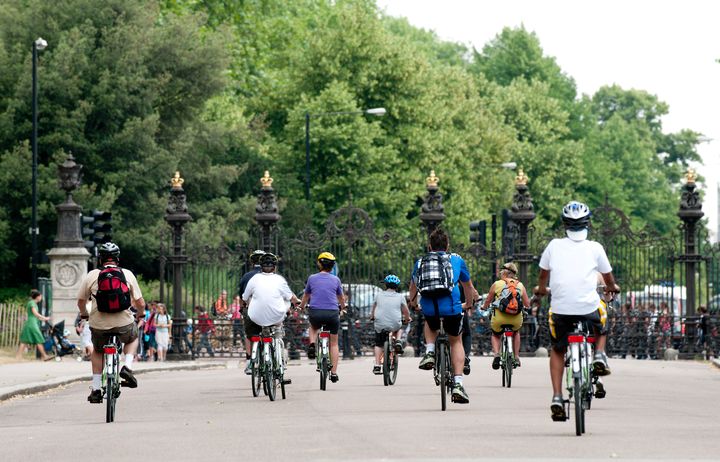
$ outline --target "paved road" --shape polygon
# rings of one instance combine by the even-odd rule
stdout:
[[[489,358],[474,358],[472,373],[465,381],[472,402],[468,405],[451,405],[445,414],[439,410],[439,392],[428,373],[416,369],[416,358],[403,358],[397,385],[384,388],[381,377],[371,375],[369,358],[341,362],[341,383],[328,385],[327,392],[319,392],[315,370],[306,360],[289,368],[294,382],[288,389],[288,400],[271,403],[267,398],[251,398],[248,379],[240,369],[151,373],[140,376],[140,389],[123,391],[115,424],[104,424],[104,407],[86,403],[87,384],[77,384],[33,397],[13,399],[0,405],[0,460],[29,462],[35,460],[126,460],[133,456],[145,460],[239,460],[436,459],[502,458],[517,459],[668,459],[716,459],[720,457],[720,370],[705,362],[611,361],[615,373],[607,379],[608,399],[594,402],[587,421],[587,435],[576,438],[572,421],[557,424],[550,420],[548,406],[551,394],[547,374],[547,359],[527,358],[515,376],[512,390],[500,388],[500,375],[491,370]]]

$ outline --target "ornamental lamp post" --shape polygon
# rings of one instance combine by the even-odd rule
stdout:
[[[310,137],[310,121],[311,117],[317,117],[331,115],[347,115],[366,114],[381,117],[386,114],[386,108],[381,107],[358,111],[340,111],[316,113],[312,114],[308,112],[305,113],[305,184],[305,197],[308,202],[310,199]]]
[[[679,210],[677,214],[683,222],[684,240],[684,253],[677,259],[685,264],[685,277],[686,297],[685,316],[694,316],[696,311],[696,271],[702,258],[698,251],[699,241],[696,224],[704,215],[699,192],[696,188],[697,175],[695,169],[689,168],[685,176],[686,181],[682,188]]]
[[[529,189],[527,185],[529,179],[521,167],[515,179],[515,192],[513,196],[512,206],[508,215],[511,221],[516,224],[518,233],[516,244],[513,246],[515,251],[512,259],[519,264],[519,278],[523,283],[527,284],[528,271],[529,267],[534,261],[534,256],[529,251],[529,226],[536,216]]]
[[[172,185],[166,211],[165,219],[172,229],[172,254],[169,259],[173,269],[172,305],[173,311],[172,333],[173,337],[173,355],[168,355],[168,359],[178,360],[185,359],[190,359],[191,352],[182,352],[183,345],[182,338],[186,320],[189,316],[183,312],[183,269],[188,260],[188,256],[183,254],[183,228],[186,223],[193,220],[187,209],[186,197],[183,187],[184,179],[180,177],[180,173],[176,171],[174,177],[170,180]]]
[[[443,222],[446,217],[444,213],[444,207],[442,203],[442,194],[440,194],[438,184],[440,180],[436,175],[435,170],[431,170],[429,175],[426,179],[426,187],[427,193],[424,198],[419,217],[423,223],[428,236]]]
[[[37,287],[37,237],[39,233],[37,222],[37,165],[38,161],[37,142],[37,76],[37,69],[38,51],[44,50],[47,46],[47,41],[41,38],[39,38],[33,42],[32,51],[32,156],[32,202],[31,225],[30,231],[31,237],[31,272],[32,288]]]

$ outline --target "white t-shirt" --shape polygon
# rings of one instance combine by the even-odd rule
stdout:
[[[284,278],[278,274],[260,272],[251,278],[247,285],[242,297],[245,302],[249,301],[248,314],[251,320],[260,326],[271,326],[282,322],[288,309],[288,303],[291,299],[293,294]]]
[[[604,274],[611,272],[612,268],[602,245],[597,242],[588,240],[574,241],[568,238],[552,240],[545,249],[539,263],[540,268],[550,271],[551,304],[553,313],[560,314],[580,315],[590,313],[598,309],[600,299],[597,290],[597,271]]]

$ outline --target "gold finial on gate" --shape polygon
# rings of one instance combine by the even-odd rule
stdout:
[[[688,169],[685,175],[686,183],[689,184],[695,184],[697,178],[697,174],[695,169],[688,167]]]
[[[435,171],[433,168],[430,172],[430,177],[429,175],[426,179],[426,185],[430,187],[437,187],[437,186],[439,182],[439,177],[436,176]]]
[[[529,180],[529,178],[525,173],[522,167],[520,167],[518,173],[518,174],[515,178],[515,184],[518,185],[526,185]]]
[[[184,179],[180,177],[180,175],[179,171],[176,171],[173,178],[171,178],[172,189],[181,189],[184,182]]]
[[[268,170],[266,170],[263,176],[260,180],[260,181],[262,185],[262,189],[272,189],[273,178],[270,175]]]

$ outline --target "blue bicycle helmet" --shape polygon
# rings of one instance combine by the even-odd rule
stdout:
[[[384,283],[388,285],[395,286],[395,287],[399,286],[401,282],[399,277],[393,274],[389,274],[391,275],[387,275],[384,279]]]

